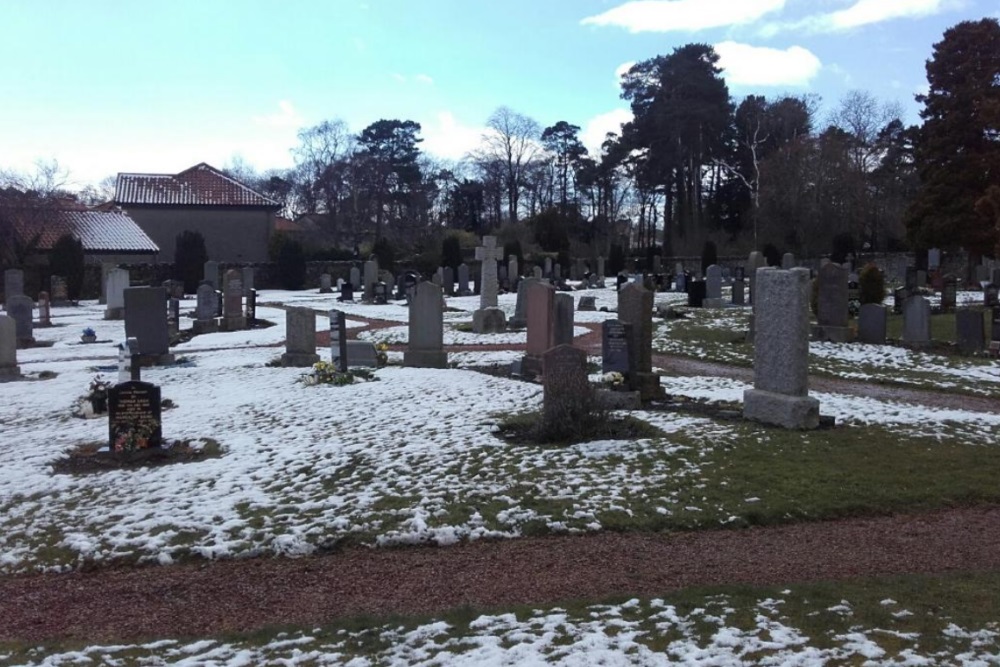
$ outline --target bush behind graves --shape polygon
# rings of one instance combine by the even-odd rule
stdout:
[[[625,254],[623,248],[620,244],[612,244],[610,247],[606,271],[606,275],[615,276],[625,268]]]
[[[444,238],[442,242],[441,265],[456,270],[462,262],[462,257],[459,237],[450,233]]]
[[[716,244],[711,240],[705,242],[702,250],[701,261],[701,269],[702,275],[705,275],[708,267],[718,263],[718,254]]]
[[[300,289],[305,285],[306,273],[306,262],[302,245],[296,240],[286,240],[280,247],[277,260],[277,271],[279,283],[283,289],[290,290]]]
[[[199,231],[185,230],[176,236],[174,263],[174,278],[183,282],[185,293],[192,294],[196,292],[199,283],[203,276],[204,265],[208,260],[208,256],[203,235]]]
[[[68,234],[64,234],[58,238],[52,248],[50,255],[50,275],[60,275],[65,277],[68,297],[72,302],[79,299],[84,277],[85,263],[84,249],[81,241]]]
[[[863,267],[858,276],[859,284],[859,297],[861,305],[871,303],[878,304],[882,303],[886,295],[885,280],[883,272],[873,263],[868,263]]]

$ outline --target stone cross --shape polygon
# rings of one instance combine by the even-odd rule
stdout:
[[[480,308],[497,308],[498,278],[496,262],[502,257],[502,249],[496,246],[496,236],[484,236],[482,246],[476,248],[476,259],[481,261],[481,276],[482,274]]]

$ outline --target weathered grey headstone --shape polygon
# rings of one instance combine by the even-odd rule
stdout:
[[[24,295],[24,274],[22,269],[12,268],[14,269],[8,269],[4,272],[5,296],[5,304],[9,301],[11,297]]]
[[[755,307],[757,319],[754,343],[754,388],[744,392],[744,417],[792,429],[813,429],[819,425],[819,402],[808,396],[809,312],[810,273],[807,269],[797,268],[786,271],[773,268],[761,268],[756,272],[757,300]]]
[[[931,311],[929,301],[924,297],[916,295],[908,297],[903,305],[903,326],[902,339],[905,343],[917,346],[930,344],[931,339],[931,330],[930,319]]]
[[[51,303],[48,292],[43,291],[39,293],[38,299],[39,321],[39,326],[44,327],[52,326],[51,317]]]
[[[544,277],[543,273],[543,269],[537,265],[533,267],[532,273],[532,277],[536,280],[540,280]],[[520,282],[519,285],[520,288]]]
[[[858,318],[858,341],[867,344],[885,344],[887,332],[887,308],[880,304],[869,303],[861,305]]]
[[[106,278],[106,287],[105,294],[106,306],[104,319],[109,320],[116,320],[124,318],[124,290],[130,286],[130,276],[128,270],[119,268],[113,268],[108,271]]]
[[[357,266],[352,266],[350,270],[349,277],[349,281],[353,290],[358,291],[362,291],[361,276],[361,272]]]
[[[196,318],[192,328],[195,332],[200,334],[213,332],[219,330],[214,319],[217,311],[217,294],[213,287],[207,282],[203,282],[197,287],[195,312]]]
[[[546,351],[554,346],[554,311],[555,289],[550,285],[542,283],[531,283],[526,287],[527,319],[527,331],[526,354],[522,361],[522,373],[528,376],[532,376],[540,374],[542,370],[542,356]]]
[[[937,248],[930,248],[927,256],[928,260],[927,265],[929,270],[934,270],[940,267],[941,263],[941,250]]]
[[[106,305],[107,277],[108,272],[117,267],[115,263],[105,261],[101,263],[101,274],[98,305]]]
[[[404,353],[404,365],[409,367],[440,368],[447,368],[447,354],[443,349],[443,296],[441,288],[428,281],[417,284],[409,305],[408,348]]]
[[[443,286],[443,271],[442,267],[438,267],[435,272],[431,278],[431,282],[435,285],[440,287]]]
[[[320,275],[319,293],[325,294],[333,292],[332,285],[332,276],[328,273],[324,273]]]
[[[835,342],[847,342],[850,334],[848,327],[848,310],[849,306],[848,287],[848,272],[845,268],[838,264],[831,262],[820,268],[818,276],[818,305],[817,320],[820,339]]]
[[[476,247],[476,257],[481,263],[481,277],[480,309],[473,313],[473,330],[477,333],[495,333],[504,331],[506,327],[506,319],[503,311],[497,308],[498,300],[499,279],[497,269],[497,262],[502,254],[502,248],[496,247],[496,237],[487,236],[483,238],[483,246]]]
[[[372,342],[361,340],[348,340],[346,348],[347,352],[347,362],[349,367],[359,367],[378,368],[379,364],[376,347]]]
[[[346,316],[342,311],[331,309],[329,313],[330,327],[329,332],[330,338],[331,362],[336,370],[340,372],[345,372],[348,366],[347,345]]]
[[[548,278],[552,278],[553,268],[553,262],[551,257],[544,257],[544,277]]]
[[[722,267],[712,264],[706,268],[706,272],[705,287],[706,291],[703,303],[703,307],[710,308],[718,308],[724,305],[721,292],[722,286]]]
[[[580,311],[596,311],[596,297],[592,296],[581,296],[579,300],[578,309]]]
[[[207,260],[203,266],[203,280],[208,282],[215,289],[219,289],[220,285],[219,276],[219,262],[212,260]]]
[[[457,273],[458,285],[458,296],[469,296],[471,292],[469,288],[470,276],[469,267],[464,263],[459,265]]]
[[[731,291],[731,301],[733,305],[743,306],[745,303],[745,283],[743,278],[737,278],[733,280]]]
[[[629,367],[635,371],[629,379],[630,389],[639,391],[641,399],[645,401],[660,397],[662,392],[659,377],[652,372],[652,317],[654,294],[637,283],[629,283],[618,292],[618,318],[624,323],[630,325],[629,330],[631,337],[629,341],[629,349],[632,359]]]
[[[512,288],[516,287],[515,284],[520,275],[519,270],[518,259],[516,255],[510,255],[508,259],[507,269],[508,279],[511,283]]]
[[[745,273],[749,279],[749,303],[753,304],[754,300],[754,293],[757,269],[766,265],[766,261],[762,253],[758,251],[752,251],[749,255],[745,267]]]
[[[281,358],[282,365],[288,367],[310,367],[321,359],[316,352],[316,313],[308,308],[293,307],[286,310],[286,351]]]
[[[554,318],[553,345],[572,345],[573,340],[574,320],[574,300],[571,294],[563,293],[557,293],[554,298]]]
[[[514,314],[508,323],[511,328],[518,329],[526,327],[527,323],[527,292],[528,286],[542,281],[532,278],[520,281],[517,290],[517,295]]]
[[[795,267],[796,263],[795,257],[793,253],[788,252],[783,254],[782,259],[781,268],[784,270],[788,270]]]
[[[365,262],[363,266],[364,272],[363,300],[370,303],[374,301],[374,289],[375,285],[378,281],[378,275],[379,265],[377,259],[372,259]]]
[[[587,356],[584,351],[568,345],[559,345],[545,352],[543,359],[543,428],[550,433],[558,433],[570,430],[589,414],[592,408],[593,396],[588,380],[586,366]]]
[[[249,295],[255,288],[254,280],[255,278],[255,272],[253,267],[247,267],[249,266],[241,268],[243,287],[245,296]]]
[[[227,331],[243,330],[246,326],[242,300],[243,296],[242,275],[240,271],[232,269],[225,273],[223,315],[225,322],[225,327]]]
[[[948,312],[955,309],[957,301],[957,278],[953,275],[949,274],[943,278],[943,282],[940,302],[942,312]]]
[[[16,325],[16,336],[19,346],[23,347],[34,343],[33,332],[33,313],[34,305],[31,298],[22,294],[14,296],[8,299],[6,305],[7,314],[13,319]]]
[[[0,379],[8,380],[20,377],[20,370],[17,364],[16,352],[17,346],[17,337],[16,324],[13,318],[6,315],[0,315]]]
[[[979,310],[964,309],[956,311],[956,341],[959,351],[965,354],[972,354],[982,351],[985,346],[985,337],[984,314]]]
[[[167,289],[160,287],[131,287],[124,290],[125,324],[126,337],[138,339],[138,354],[155,357],[157,362],[167,362],[169,354],[169,338],[167,318]]]
[[[68,286],[66,278],[62,276],[53,275],[50,279],[51,289],[51,299],[55,306],[65,306],[69,304]]]
[[[602,373],[617,372],[627,377],[630,370],[629,365],[630,361],[627,326],[617,319],[605,320],[602,324]]]

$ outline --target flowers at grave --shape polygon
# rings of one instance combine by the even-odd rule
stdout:
[[[87,327],[82,330],[82,335],[85,337],[96,337],[96,334],[94,329],[90,327]]]
[[[362,382],[372,381],[377,379],[373,374],[363,369],[355,369],[344,372],[338,371],[332,362],[321,361],[314,364],[310,372],[300,376],[300,381],[307,386],[322,384],[330,384],[339,386]]]
[[[142,425],[136,425],[131,428],[125,429],[115,434],[113,448],[115,452],[131,452],[149,447],[149,437],[151,434],[149,427]]]
[[[388,362],[388,343],[382,342],[375,345],[377,362],[379,367],[385,366]]]
[[[601,380],[602,384],[615,388],[621,387],[624,383],[625,378],[622,373],[612,371],[602,375]]]

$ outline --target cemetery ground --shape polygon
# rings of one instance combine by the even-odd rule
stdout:
[[[673,403],[629,413],[660,430],[658,437],[545,446],[510,443],[495,435],[506,415],[540,409],[541,386],[479,371],[519,358],[525,333],[473,334],[465,330],[478,297],[448,298],[444,334],[452,369],[404,369],[395,350],[375,381],[343,386],[305,386],[301,370],[269,365],[282,351],[285,305],[343,309],[359,337],[398,345],[407,342],[406,307],[343,304],[314,292],[263,291],[257,316],[275,322],[272,328],[196,336],[172,349],[180,363],[142,370],[174,405],[163,412],[163,438],[218,449],[218,455],[171,465],[74,474],[54,474],[52,464],[74,448],[107,440],[107,418],[82,419],[72,414],[95,374],[113,378],[122,323],[102,320],[97,304],[53,309],[54,326],[34,333],[54,345],[17,351],[25,380],[0,384],[0,664],[305,664],[490,664],[544,662],[572,664],[862,664],[988,664],[1000,652],[1000,548],[1000,449],[1000,364],[990,359],[915,352],[889,346],[811,343],[811,373],[844,380],[838,392],[813,391],[838,427],[802,433],[761,426],[731,417],[750,382],[734,376],[666,374],[661,382]],[[690,316],[656,323],[653,359],[670,369],[677,356],[749,366],[753,347],[734,341],[747,326],[745,309],[690,310],[680,306],[683,295],[663,293],[656,304],[673,304]],[[613,313],[576,312],[577,339],[588,346],[591,328]],[[909,388],[908,401],[860,394],[872,382]],[[615,308],[615,291],[574,292],[597,297],[597,307]],[[78,332],[88,325],[104,343],[81,344]],[[501,295],[499,307],[513,314],[513,295]]]

